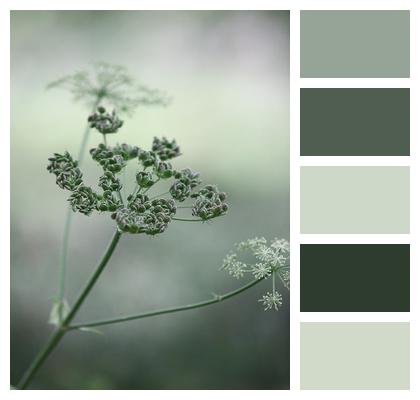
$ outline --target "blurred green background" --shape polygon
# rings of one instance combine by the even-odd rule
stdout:
[[[60,246],[66,208],[67,193],[56,186],[54,177],[46,172],[47,158],[54,152],[68,151],[77,154],[88,111],[84,105],[72,102],[70,95],[62,90],[44,90],[48,82],[99,61],[124,65],[141,82],[168,92],[175,99],[169,108],[141,107],[110,140],[135,144],[148,149],[154,135],[177,139],[183,153],[174,163],[176,167],[189,167],[200,172],[206,182],[215,183],[229,195],[230,210],[228,215],[209,224],[172,223],[166,233],[154,238],[143,235],[125,235],[100,280],[78,316],[77,321],[104,318],[207,299],[212,292],[223,293],[245,284],[218,270],[222,259],[235,242],[259,235],[289,238],[289,14],[285,11],[256,12],[208,11],[167,12],[13,11],[11,17],[11,381],[15,384],[51,331],[47,319],[57,287]],[[233,299],[207,308],[101,328],[103,335],[75,331],[67,335],[36,377],[31,388],[48,389],[289,389],[289,296],[283,289],[284,305],[280,312],[264,312],[258,300],[269,288],[269,282],[263,282]],[[72,225],[67,296],[71,302],[99,259],[114,231],[114,222],[105,215],[84,216],[76,214]],[[91,183],[100,176],[99,168],[87,159],[82,169]],[[90,148],[100,142],[99,134],[92,132],[89,141]]]

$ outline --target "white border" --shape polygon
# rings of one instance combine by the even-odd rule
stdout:
[[[417,289],[420,261],[417,245],[419,232],[420,214],[418,210],[419,200],[419,169],[417,157],[419,142],[419,86],[418,75],[420,46],[416,38],[420,37],[419,29],[418,0],[384,0],[380,2],[373,0],[344,0],[340,2],[333,0],[291,0],[287,1],[275,0],[155,0],[144,1],[76,0],[71,1],[33,0],[3,0],[0,5],[0,41],[3,55],[10,58],[10,42],[9,9],[80,10],[148,10],[192,10],[196,9],[207,10],[270,10],[283,9],[291,11],[291,145],[291,233],[293,286],[291,296],[291,391],[263,391],[265,398],[276,399],[280,396],[284,398],[336,399],[371,398],[377,396],[382,399],[396,399],[417,398],[420,394],[419,385],[416,380],[420,376],[419,353],[420,324],[419,317],[419,297]],[[299,87],[383,87],[411,87],[411,156],[409,162],[402,160],[393,162],[411,166],[411,235],[355,235],[355,242],[368,242],[376,238],[378,243],[411,243],[411,310],[409,317],[411,324],[411,391],[299,391],[299,320],[310,317],[299,313],[299,242],[315,243],[314,240],[329,242],[329,235],[299,235],[299,165],[313,165],[314,160],[306,160],[299,157]],[[349,80],[336,78],[327,80],[300,79],[299,74],[299,9],[390,9],[411,9],[411,79],[357,79]],[[255,394],[250,391],[237,392],[233,391],[165,391],[115,391],[88,391],[61,391],[59,395],[65,398],[76,396],[83,398],[113,398],[117,395],[128,398],[142,397],[149,399],[166,397],[188,399],[199,396],[206,400],[216,396],[223,399],[238,396],[249,398]],[[1,289],[3,315],[9,316],[9,248],[9,197],[3,195],[0,199],[2,212],[1,251],[3,261]],[[36,398],[56,398],[56,391],[9,391],[9,357],[2,357],[0,375],[2,380],[1,393],[4,397],[22,398],[26,396]],[[10,77],[9,62],[3,61],[0,65],[1,71],[0,80],[2,90],[0,106],[2,110],[9,110]],[[2,123],[3,132],[0,136],[3,150],[11,148],[8,133],[10,128],[9,113],[4,112]],[[2,183],[9,182],[9,152],[5,151],[1,159]],[[9,355],[9,330],[7,326],[0,330],[3,353]],[[345,235],[340,235],[337,239],[350,243]],[[346,165],[359,165],[349,158]],[[331,318],[344,318],[341,312]],[[391,317],[381,313],[382,321]],[[325,166],[332,161],[323,160]],[[321,314],[322,319],[327,320],[327,316]]]

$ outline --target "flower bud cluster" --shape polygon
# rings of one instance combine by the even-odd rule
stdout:
[[[93,210],[97,209],[98,196],[91,188],[81,184],[78,188],[73,191],[69,198],[69,201],[73,211],[75,212],[79,212],[86,215],[90,215]]]
[[[88,121],[91,128],[96,128],[100,133],[104,134],[112,134],[117,132],[119,128],[123,125],[123,121],[119,119],[114,109],[111,113],[107,113],[105,107],[99,106],[96,113],[95,112],[88,117]]]
[[[103,173],[99,180],[98,185],[101,191],[97,192],[83,183],[82,174],[77,165],[77,161],[73,160],[69,153],[55,154],[50,160],[48,170],[57,176],[57,184],[61,187],[72,191],[69,200],[73,211],[88,215],[95,210],[101,212],[111,212],[120,232],[143,233],[150,235],[160,234],[166,230],[170,222],[177,219],[189,221],[185,218],[175,218],[178,208],[191,209],[192,215],[204,221],[223,215],[227,212],[226,194],[219,191],[215,185],[207,185],[203,189],[193,192],[201,183],[200,175],[188,168],[175,170],[169,160],[180,155],[180,149],[175,140],[170,141],[165,138],[159,139],[155,137],[150,151],[143,150],[136,146],[132,146],[124,143],[113,146],[101,144],[90,150],[91,157],[103,168]],[[113,133],[123,124],[114,113],[108,114],[105,109],[100,107],[97,113],[92,114],[89,118],[89,122],[102,133]],[[123,185],[117,175],[125,168],[130,160],[138,160],[143,168],[135,173],[135,179],[136,186],[133,193],[124,200],[121,193]],[[146,193],[159,182],[163,183],[170,179],[174,180],[169,184],[169,190],[150,199]],[[183,202],[188,199],[193,199],[193,204],[181,207],[177,206],[177,202]],[[164,198],[168,192],[171,198]]]
[[[138,147],[137,146],[133,146],[123,143],[122,145],[118,144],[114,146],[112,150],[114,155],[119,155],[126,161],[132,160],[133,159],[138,158],[142,150]]]
[[[153,167],[151,166],[156,166],[157,162],[158,162],[156,154],[152,151],[141,151],[138,157],[139,157],[139,161],[140,161],[144,168]]]
[[[106,146],[105,144],[101,143],[97,147],[90,150],[90,153],[93,159],[101,165],[105,171],[108,171],[112,173],[117,173],[121,171],[125,167],[127,163],[122,155],[114,152],[112,148]]]
[[[122,185],[120,181],[112,172],[108,171],[106,171],[99,179],[99,187],[101,187],[104,191],[117,192],[121,190],[122,189]]]
[[[140,199],[136,199],[128,206],[131,208],[120,208],[113,216],[117,223],[118,228],[123,232],[134,233],[144,233],[150,235],[156,235],[164,232],[168,226],[176,212],[175,202],[173,200],[157,199],[149,201],[147,197]]]
[[[208,220],[225,214],[228,210],[228,206],[226,202],[227,196],[225,192],[220,192],[215,185],[208,185],[203,189],[198,192],[190,196],[196,198],[195,202],[192,208],[192,215],[199,217],[203,220]]]
[[[77,166],[78,164],[67,151],[62,155],[56,152],[53,157],[49,158],[50,163],[47,167],[48,171],[56,175],[56,182],[59,187],[63,189],[71,190],[75,190],[82,182],[82,173]]]
[[[161,161],[160,160],[155,168],[155,172],[157,176],[161,179],[167,179],[173,176],[175,172],[172,167],[172,166],[169,162]]]
[[[160,159],[160,160],[165,161],[177,157],[181,154],[180,149],[175,140],[170,141],[164,137],[161,139],[155,137],[152,144],[152,151],[156,153]]]
[[[116,194],[112,192],[107,190],[108,191],[104,191],[102,195],[98,195],[97,210],[99,211],[106,212],[104,211],[114,212],[118,209],[123,206],[120,199],[119,198]]]
[[[170,189],[170,193],[172,197],[176,200],[181,202],[185,201],[189,196],[194,197],[191,195],[192,189],[202,183],[199,177],[199,173],[194,172],[187,168],[174,173],[176,180],[173,184]]]
[[[60,188],[68,190],[72,192],[69,199],[68,199],[73,210],[88,215],[96,208],[97,196],[91,189],[83,184],[83,177],[82,173],[78,167],[78,163],[71,156],[67,151],[63,155],[55,153],[53,157],[49,158],[50,163],[47,167],[48,171],[56,175],[56,183]]]

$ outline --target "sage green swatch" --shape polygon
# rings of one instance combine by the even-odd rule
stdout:
[[[410,88],[303,88],[300,92],[300,155],[305,156],[410,156]]]
[[[410,213],[409,185],[410,181],[409,167],[394,166],[332,167],[301,167],[300,174],[301,201],[300,220],[300,229],[303,234],[402,234],[409,233],[410,225],[409,219]]]
[[[405,78],[410,76],[410,15],[408,10],[317,10],[311,11],[301,11],[300,18],[300,52],[301,78],[336,78],[340,77],[359,78]]]
[[[408,390],[410,386],[410,327],[408,322],[335,322],[331,323],[321,322],[305,322],[300,324],[300,389],[341,390]]]

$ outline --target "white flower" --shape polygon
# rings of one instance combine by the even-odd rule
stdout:
[[[290,289],[290,270],[288,269],[282,269],[278,271],[278,275],[284,286],[288,289]]]
[[[290,251],[290,244],[287,240],[283,239],[278,239],[276,238],[272,241],[271,246],[272,248],[282,253],[289,253]]]
[[[276,291],[273,292],[269,292],[265,295],[259,300],[258,301],[263,303],[264,309],[264,311],[266,311],[274,308],[277,312],[279,308],[282,304],[282,295],[280,294]]]
[[[262,263],[258,263],[254,265],[251,268],[253,274],[256,279],[260,279],[265,278],[271,275],[272,271],[269,265]]]
[[[281,267],[286,265],[287,257],[283,256],[282,254],[274,253],[271,258],[271,259],[266,261],[270,262],[271,266],[276,267]]]
[[[233,264],[237,261],[237,255],[233,253],[232,253],[230,254],[229,254],[224,258],[221,269],[227,269]]]
[[[254,255],[260,260],[264,262],[271,262],[272,259],[275,254],[273,250],[269,247],[264,245],[260,245],[254,252]]]
[[[290,245],[287,240],[274,238],[274,240],[268,241],[264,238],[256,237],[239,243],[234,246],[238,251],[237,253],[229,253],[223,261],[223,265],[221,269],[225,269],[231,276],[238,279],[250,274],[256,280],[262,280],[271,277],[273,280],[272,287],[272,291],[268,292],[258,301],[262,303],[265,311],[271,309],[278,310],[283,302],[283,297],[276,289],[276,279],[281,281],[281,286],[288,290],[290,287],[290,268],[289,263],[290,249]],[[238,260],[239,251],[244,251],[247,250],[254,256],[254,260],[247,263]]]
[[[237,249],[239,250],[254,249],[262,245],[264,245],[268,242],[267,241],[265,238],[261,237],[262,238],[254,237],[256,238],[246,240],[246,241],[241,242],[236,245]]]
[[[244,276],[245,271],[246,267],[246,264],[239,261],[236,261],[227,268],[230,275],[237,279],[238,279]]]

